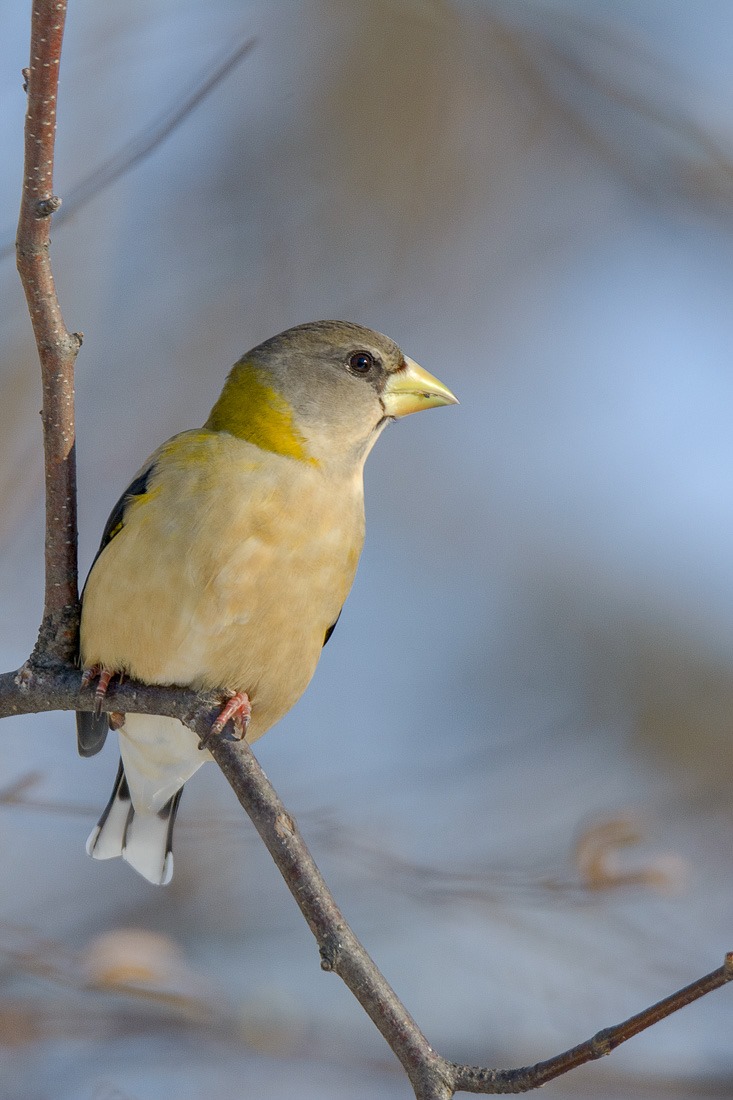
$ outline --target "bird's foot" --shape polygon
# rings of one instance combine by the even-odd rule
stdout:
[[[204,749],[210,737],[218,735],[222,733],[228,722],[232,722],[235,740],[244,740],[246,735],[251,716],[251,703],[247,692],[232,693],[213,723],[209,732],[199,743],[199,748]]]
[[[82,673],[81,684],[82,689],[88,688],[94,679],[99,679],[94,693],[95,699],[93,714],[97,718],[101,717],[103,703],[110,683],[115,673],[111,670],[99,665],[93,665],[83,669]],[[124,723],[124,716],[120,724]]]
[[[251,715],[251,703],[247,692],[236,692],[231,695],[211,727],[211,733],[215,735],[222,733],[227,723],[231,721],[234,728],[236,739],[241,741],[245,738]]]

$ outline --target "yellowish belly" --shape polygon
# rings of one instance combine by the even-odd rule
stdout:
[[[311,468],[285,458],[260,472],[245,451],[246,460],[231,463],[226,477],[213,479],[185,469],[171,471],[148,501],[132,509],[124,525],[98,558],[87,582],[82,610],[81,648],[84,665],[99,664],[147,682],[247,691],[253,703],[249,740],[255,740],[294,705],[313,676],[327,629],[334,623],[351,586],[363,540],[363,508],[360,481],[334,485]],[[182,499],[191,502],[184,515],[177,503]]]

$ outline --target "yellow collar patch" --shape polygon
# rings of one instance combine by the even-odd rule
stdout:
[[[304,438],[295,426],[292,409],[286,400],[262,379],[262,373],[253,364],[243,361],[234,366],[204,427],[216,431],[224,431],[266,450],[315,465],[319,464],[307,451]]]

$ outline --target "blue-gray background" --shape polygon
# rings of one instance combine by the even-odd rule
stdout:
[[[733,491],[733,10],[727,2],[701,1],[280,0],[71,0],[62,70],[56,190],[62,195],[184,96],[236,41],[256,37],[253,52],[152,155],[54,230],[52,255],[66,322],[87,335],[77,370],[82,571],[87,569],[109,508],[144,457],[173,431],[202,423],[231,362],[251,345],[296,322],[343,316],[385,331],[458,393],[462,406],[411,418],[387,431],[367,466],[368,540],[353,594],[308,694],[257,750],[358,933],[440,1052],[461,1060],[510,1066],[544,1058],[716,967],[733,944]],[[221,776],[210,766],[188,786],[181,811],[173,886],[156,891],[123,865],[91,863],[83,842],[107,797],[117,762],[113,745],[91,762],[76,758],[70,715],[47,715],[4,723],[0,759],[0,1066],[6,1100],[123,1100],[409,1096],[384,1044],[337,979],[321,974],[312,937]],[[42,491],[38,375],[24,302],[11,255],[0,266],[0,530],[3,667],[17,667],[33,643],[42,603]],[[733,1090],[732,993],[724,990],[546,1091],[552,1096],[729,1096]],[[0,245],[12,242],[19,195],[29,4],[0,4]]]

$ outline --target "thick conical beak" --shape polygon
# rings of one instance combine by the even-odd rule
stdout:
[[[408,357],[404,357],[404,367],[390,374],[382,395],[386,415],[392,417],[400,417],[428,408],[458,403],[457,399],[447,387]]]

